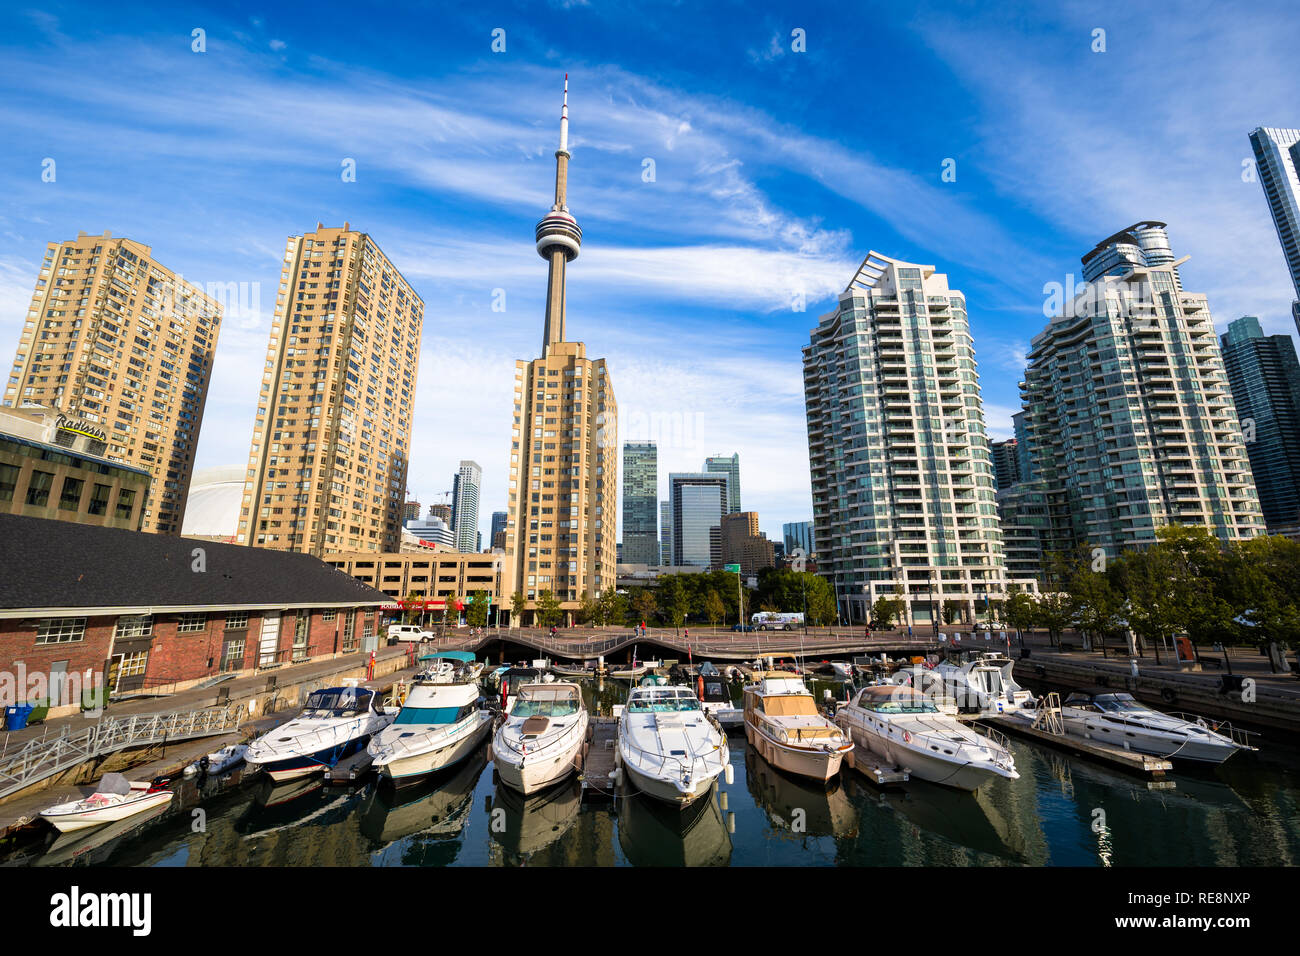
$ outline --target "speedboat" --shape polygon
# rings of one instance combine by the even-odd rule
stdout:
[[[403,785],[458,763],[473,752],[484,739],[492,726],[492,713],[482,706],[478,689],[474,683],[461,680],[450,682],[434,679],[427,681],[418,681],[411,687],[395,720],[370,741],[367,752],[373,759],[373,766],[395,784]]]
[[[183,772],[185,776],[192,776],[200,773],[209,774],[220,774],[244,761],[248,749],[247,745],[238,744],[227,746],[206,755],[185,767]]]
[[[526,795],[531,795],[560,781],[575,769],[586,735],[589,718],[578,684],[566,682],[521,685],[493,739],[493,758],[502,782]]]
[[[1014,662],[1001,653],[980,653],[961,663],[946,661],[935,666],[934,672],[943,682],[946,695],[953,697],[961,710],[989,714],[1013,713],[1034,699],[1032,693],[1016,683],[1013,677]]]
[[[718,776],[731,774],[726,734],[721,725],[703,710],[701,703],[686,686],[650,686],[632,688],[619,721],[617,760],[631,788],[683,809],[708,791]]]
[[[973,791],[992,779],[1018,779],[1013,757],[1004,739],[991,730],[988,737],[969,729],[952,716],[941,712],[935,704],[913,688],[900,685],[872,685],[862,688],[849,703],[840,705],[834,721],[850,735],[854,744],[878,755],[890,764],[899,766],[913,777],[963,790]]]
[[[279,782],[319,772],[362,750],[373,735],[393,722],[394,716],[378,706],[374,691],[356,686],[342,686],[315,691],[309,697],[303,709],[293,720],[253,741],[244,756],[250,767],[264,769],[273,780]]]
[[[75,831],[118,821],[171,802],[174,792],[147,782],[129,781],[120,773],[105,773],[95,792],[86,798],[53,806],[41,811],[41,816],[62,832]]]
[[[748,741],[769,763],[785,771],[826,782],[838,772],[844,756],[853,749],[853,743],[841,728],[818,712],[815,699],[802,680],[796,675],[781,671],[768,671],[755,675],[758,681],[744,688],[744,722]]]
[[[1067,733],[1141,753],[1160,757],[1219,764],[1240,751],[1256,749],[1247,744],[1243,733],[1224,723],[1217,724],[1193,715],[1172,715],[1155,711],[1139,703],[1128,692],[1072,692],[1061,706],[1062,722]]]
[[[738,729],[744,725],[743,709],[735,706],[732,700],[728,680],[711,662],[705,661],[700,666],[695,680],[697,696],[702,703],[706,712],[714,717],[727,730]]]
[[[416,682],[435,683],[452,683],[456,682],[471,683],[477,680],[483,669],[483,664],[476,661],[474,654],[470,652],[450,651],[442,651],[419,656],[418,662],[424,665],[415,678]]]

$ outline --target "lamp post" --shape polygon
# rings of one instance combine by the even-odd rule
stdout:
[[[931,614],[934,635],[937,643],[939,633],[939,623],[936,611],[935,593],[936,575],[935,569],[931,566],[930,571],[931,597]]]

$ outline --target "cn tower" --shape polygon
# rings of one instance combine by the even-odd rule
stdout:
[[[571,156],[568,150],[568,77],[566,72],[560,126],[560,144],[555,153],[556,163],[555,200],[550,212],[537,224],[535,232],[537,253],[549,262],[549,270],[543,344],[543,356],[549,354],[552,344],[565,340],[565,265],[578,256],[581,244],[581,229],[576,220],[570,213],[566,202],[568,165]]]

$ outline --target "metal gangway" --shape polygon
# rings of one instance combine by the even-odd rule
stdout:
[[[1056,736],[1063,736],[1065,732],[1062,715],[1060,698],[1058,692],[1050,692],[1042,698],[1035,709],[1035,716],[1031,728]]]
[[[117,718],[107,717],[75,733],[67,726],[57,735],[34,739],[15,751],[0,756],[0,798],[16,793],[33,784],[83,763],[125,749],[218,735],[236,730],[247,712],[242,708],[233,705],[222,709],[212,708],[162,714],[146,714]]]

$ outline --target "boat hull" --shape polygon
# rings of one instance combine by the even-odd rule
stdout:
[[[1112,728],[1080,718],[1066,717],[1063,721],[1067,733],[1147,755],[1178,760],[1186,760],[1217,765],[1222,763],[1242,749],[1226,740],[1222,742],[1190,740],[1183,741],[1171,736],[1165,737],[1155,734],[1149,736],[1119,727]]]
[[[144,794],[117,804],[79,811],[57,812],[58,807],[42,812],[42,816],[61,832],[70,832],[92,828],[119,821],[151,809],[170,803],[173,798],[173,791],[163,790]]]
[[[424,751],[388,760],[379,769],[384,778],[399,786],[414,785],[423,778],[459,763],[473,753],[483,741],[491,727],[491,720],[485,715],[470,732],[446,742],[440,746]]]
[[[335,747],[325,748],[314,753],[261,763],[250,762],[250,766],[258,768],[268,774],[273,781],[279,783],[318,773],[365,749],[371,735],[367,734],[353,739]]]
[[[577,769],[579,756],[586,738],[587,721],[585,717],[563,745],[526,755],[520,761],[512,754],[503,758],[494,744],[494,763],[501,782],[526,796],[540,792],[564,780]]]
[[[693,780],[690,790],[684,790],[671,782],[641,773],[624,761],[623,768],[627,776],[627,782],[634,787],[635,791],[684,810],[709,792],[720,773]]]
[[[970,763],[945,760],[918,749],[905,746],[855,725],[850,728],[850,735],[855,744],[866,749],[880,757],[889,764],[896,765],[918,779],[964,791],[975,791],[987,783],[1004,775],[989,767]]]
[[[788,773],[807,777],[824,782],[828,781],[838,773],[845,755],[852,748],[848,746],[830,751],[803,747],[793,747],[778,743],[746,721],[745,729],[748,742],[765,760],[773,766]]]

